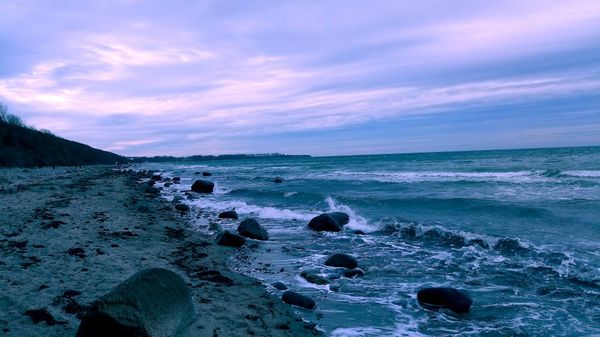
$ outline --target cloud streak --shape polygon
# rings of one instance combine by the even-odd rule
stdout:
[[[158,2],[74,3],[51,4],[34,2],[0,3],[0,9],[12,18],[0,23],[1,62],[11,67],[0,70],[0,98],[31,123],[85,143],[126,154],[197,154],[199,141],[211,145],[200,152],[210,153],[270,150],[252,146],[259,135],[277,143],[288,132],[304,140],[283,150],[294,153],[310,152],[322,154],[353,153],[342,145],[337,151],[333,137],[331,149],[315,150],[317,143],[311,144],[317,133],[353,128],[357,142],[372,142],[361,148],[390,152],[390,145],[380,145],[396,141],[396,134],[382,125],[396,123],[418,116],[427,125],[443,119],[459,125],[459,112],[467,109],[480,118],[515,118],[515,113],[501,110],[505,102],[534,105],[539,118],[544,118],[547,102],[556,97],[565,97],[563,113],[576,113],[578,100],[600,90],[600,64],[592,55],[600,46],[600,5],[594,1],[556,2],[508,2],[484,6],[478,2],[465,2],[459,10],[443,2],[412,4],[378,1],[368,6],[357,3],[337,2],[294,4],[290,3],[184,2],[174,6]],[[372,140],[369,128],[381,128],[380,139]],[[444,135],[437,135],[430,148],[443,143]],[[21,32],[18,27],[33,26],[33,31]],[[577,133],[575,125],[569,132]]]

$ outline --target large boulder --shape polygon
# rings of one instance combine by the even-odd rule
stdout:
[[[200,193],[212,193],[214,189],[214,183],[210,181],[204,180],[196,180],[193,184],[191,188],[192,191]]]
[[[346,213],[338,212],[333,212],[329,213],[324,213],[311,219],[308,225],[309,228],[318,231],[323,231],[338,232],[342,230],[344,225],[349,222],[349,217]]]
[[[316,304],[314,300],[313,300],[307,296],[291,291],[287,291],[283,293],[282,298],[283,302],[311,310],[315,308]]]
[[[246,241],[247,240],[243,237],[225,230],[218,235],[216,239],[217,244],[223,246],[234,247],[238,248],[244,245]]]
[[[218,217],[224,219],[238,219],[238,215],[236,211],[234,210],[230,210],[232,211],[225,211],[218,214]]]
[[[465,313],[469,312],[472,302],[471,298],[468,295],[461,291],[453,288],[439,287],[434,287],[430,288],[424,288],[419,290],[417,294],[417,298],[420,304],[425,306],[437,308],[446,308],[458,313]]]
[[[356,268],[358,266],[356,258],[350,255],[346,254],[337,253],[332,255],[325,261],[325,266],[337,267],[341,267],[345,268],[352,269]]]
[[[140,271],[121,283],[111,291],[96,300],[82,318],[76,337],[107,337],[111,336],[128,337],[154,337],[179,336],[188,328],[195,318],[195,313],[190,292],[184,280],[174,272],[159,268],[153,268]]]
[[[243,236],[254,239],[259,240],[268,240],[269,236],[267,230],[262,227],[255,219],[251,218],[247,218],[241,222],[237,229],[239,233]]]

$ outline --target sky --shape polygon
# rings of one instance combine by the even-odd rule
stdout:
[[[600,145],[600,1],[395,1],[64,1],[0,1],[0,101],[29,124],[50,130],[57,135],[128,156],[260,153],[339,155],[542,147]]]

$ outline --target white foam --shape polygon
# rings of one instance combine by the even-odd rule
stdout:
[[[251,215],[266,219],[302,220],[307,221],[319,214],[315,213],[265,206],[251,205],[243,201],[237,200],[223,201],[225,200],[217,200],[210,198],[201,198],[199,199],[193,200],[192,204],[201,208],[205,208],[220,212],[221,211],[235,209],[239,214],[246,215]]]
[[[574,171],[565,171],[564,174],[575,177],[581,177],[596,178],[600,178],[600,171],[577,170],[572,170]]]
[[[397,183],[441,182],[464,181],[491,181],[517,183],[531,183],[552,181],[555,179],[539,174],[543,171],[521,171],[499,172],[456,172],[434,171],[396,172],[388,172],[384,171],[374,172],[346,171],[338,171],[310,174],[308,178],[331,180],[347,180],[370,181]]]
[[[327,197],[326,201],[331,212],[343,212],[349,215],[349,222],[345,227],[356,230],[361,230],[365,232],[371,232],[376,231],[380,228],[370,225],[367,220],[363,217],[357,214],[353,209],[348,206],[341,204],[337,203],[332,197]]]

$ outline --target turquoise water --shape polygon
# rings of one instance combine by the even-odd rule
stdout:
[[[333,336],[580,336],[600,334],[600,147],[574,148],[307,158],[259,158],[250,160],[202,162],[195,164],[148,164],[142,166],[182,177],[182,183],[165,189],[166,196],[184,192],[198,176],[196,171],[211,171],[217,187],[215,194],[186,202],[214,212],[235,208],[242,217],[255,217],[270,231],[271,240],[253,248],[245,248],[233,254],[232,267],[268,283],[281,280],[292,289],[310,295],[319,303],[317,312],[301,311],[302,315]],[[459,316],[447,312],[422,309],[416,301],[416,291],[423,286],[448,286],[464,289],[475,300],[470,314]],[[352,219],[344,232],[318,234],[307,229],[306,225],[313,216],[332,210],[345,211]],[[340,271],[322,265],[327,256],[336,252],[348,253],[357,257],[365,276],[357,279],[336,278]],[[332,279],[333,287],[311,285],[298,276],[303,269],[317,272]],[[222,222],[224,229],[236,229],[236,222]],[[283,184],[272,183],[274,176],[284,176]],[[352,234],[351,229],[362,229],[367,235]]]

